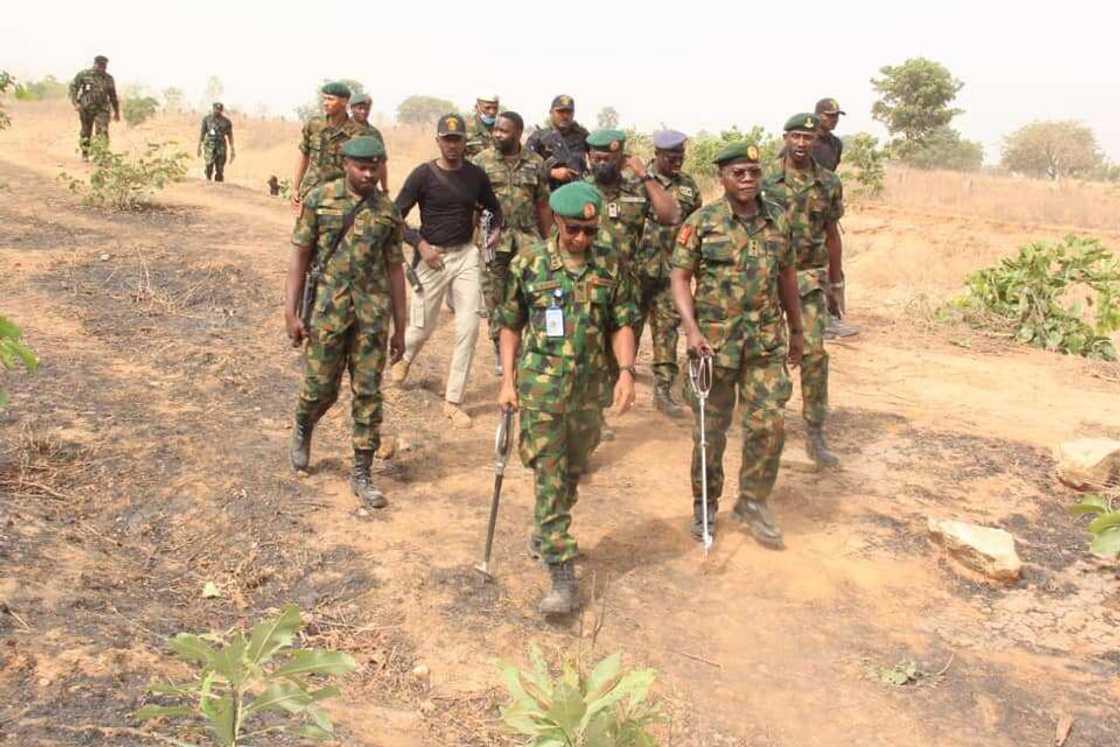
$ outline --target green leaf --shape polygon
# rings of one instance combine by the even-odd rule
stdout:
[[[353,671],[357,666],[353,658],[346,653],[316,649],[302,649],[293,652],[288,662],[273,672],[273,677],[281,677],[293,675],[312,674],[341,675]]]
[[[318,741],[327,740],[334,738],[333,730],[327,730],[315,724],[303,724],[299,731],[299,735],[305,738]]]
[[[1098,534],[1113,528],[1120,527],[1120,511],[1113,511],[1111,512],[1102,514],[1089,524],[1088,531],[1094,534]]]
[[[147,705],[134,712],[133,717],[140,722],[154,718],[167,717],[171,718],[191,716],[195,714],[194,709],[188,706],[171,706]]]
[[[1101,557],[1114,558],[1120,556],[1120,528],[1113,527],[1095,536],[1090,545],[1091,552]]]
[[[211,701],[213,708],[211,722],[211,728],[220,743],[225,747],[234,747],[236,740],[236,730],[237,716],[231,694]]]
[[[603,695],[613,684],[621,669],[621,653],[615,653],[599,662],[593,670],[587,681],[586,688],[589,700],[593,700]]]
[[[158,683],[154,683],[149,686],[148,692],[153,694],[169,696],[188,697],[193,697],[197,695],[201,688],[201,681],[183,685],[176,685],[171,682],[164,684]]]
[[[1069,509],[1071,513],[1078,514],[1085,514],[1090,513],[1095,514],[1108,512],[1111,510],[1108,500],[1103,496],[1096,494],[1090,494],[1083,497],[1080,502]]]
[[[333,733],[333,725],[330,719],[324,710],[316,705],[311,705],[306,711],[306,715],[311,718],[313,723],[326,731]]]
[[[244,656],[247,646],[247,642],[242,633],[236,633],[230,642],[214,655],[212,659],[212,667],[214,671],[223,677],[234,687],[239,687],[244,681],[249,672]]]
[[[191,662],[197,662],[211,668],[216,653],[214,649],[197,635],[181,633],[169,640],[170,647],[179,657]]]
[[[546,713],[546,717],[563,730],[571,739],[578,735],[579,729],[588,705],[584,702],[582,692],[577,688],[572,687],[566,683],[561,683],[555,688],[552,705]]]
[[[300,713],[313,702],[311,695],[301,688],[286,681],[272,683],[245,708],[246,717],[254,712],[270,710],[282,710],[292,713]]]
[[[254,627],[251,633],[246,655],[249,661],[258,665],[268,661],[278,650],[292,645],[295,635],[302,626],[299,610],[295,605],[287,605],[275,619],[263,622]]]

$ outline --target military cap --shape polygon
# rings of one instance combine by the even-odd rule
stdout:
[[[220,102],[214,102],[212,106],[213,106],[214,109],[220,110],[224,110],[224,105]]]
[[[362,93],[355,96],[351,97],[350,102],[351,107],[358,105],[371,105],[371,98],[368,94]]]
[[[598,189],[588,182],[584,181],[575,181],[562,186],[552,192],[549,198],[549,205],[554,214],[562,217],[589,220],[594,218],[600,213],[602,206],[602,196]]]
[[[784,132],[801,131],[815,132],[818,128],[820,124],[820,119],[816,114],[808,113],[800,113],[794,115],[787,120],[784,126]]]
[[[457,114],[448,114],[443,116],[438,120],[437,127],[437,136],[455,136],[466,137],[466,124],[463,118]]]
[[[663,130],[653,134],[653,144],[655,149],[668,150],[673,150],[683,147],[687,138],[686,134],[673,130]]]
[[[557,95],[552,101],[550,108],[556,110],[574,110],[574,100],[571,96],[565,95]]]
[[[105,64],[109,61],[107,57],[103,55],[98,55],[94,57],[94,64]]]
[[[825,98],[818,101],[815,106],[815,114],[835,114],[844,115],[847,113],[839,108],[841,107],[835,98]]]
[[[718,152],[713,160],[714,163],[721,167],[728,164],[743,161],[756,163],[760,161],[760,153],[757,146],[743,141],[729,143]]]
[[[321,87],[321,93],[332,96],[349,99],[352,96],[350,88],[341,82],[336,81],[325,84]]]
[[[487,103],[498,104],[500,100],[498,94],[488,95],[482,95],[477,97],[476,100],[481,103]]]
[[[362,136],[346,140],[341,149],[343,156],[357,160],[371,160],[383,158],[385,154],[384,144],[379,138],[372,136]]]
[[[598,129],[588,135],[586,139],[586,143],[591,149],[595,150],[618,151],[625,143],[626,135],[624,131],[616,129]]]

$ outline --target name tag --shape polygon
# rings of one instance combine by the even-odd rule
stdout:
[[[620,208],[617,202],[612,202],[608,204],[608,216],[613,219],[619,218],[620,213]]]
[[[564,322],[562,309],[554,306],[547,309],[545,315],[546,336],[552,338],[564,338]]]

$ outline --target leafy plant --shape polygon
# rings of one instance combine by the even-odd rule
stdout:
[[[1,314],[0,317],[0,363],[7,371],[21,365],[30,371],[36,370],[40,362],[35,354],[22,340],[22,334],[20,328]],[[0,408],[5,407],[9,401],[9,397],[4,389],[0,387]]]
[[[1120,328],[1120,264],[1113,252],[1095,239],[1071,236],[1058,243],[1037,242],[1021,247],[1019,254],[1002,260],[997,266],[981,270],[968,276],[966,295],[954,303],[965,312],[965,320],[982,325],[993,320],[1008,325],[1018,341],[1049,350],[1107,360],[1117,360],[1117,352],[1108,336]]]
[[[1095,517],[1087,527],[1091,536],[1090,551],[1101,557],[1114,558],[1120,557],[1120,508],[1114,507],[1114,502],[1120,495],[1120,493],[1113,495],[1089,494],[1083,497],[1081,502],[1071,508],[1072,513],[1080,515],[1091,515]]]
[[[908,59],[900,65],[880,67],[881,78],[871,80],[872,86],[880,98],[873,103],[872,114],[874,119],[884,124],[894,138],[894,145],[905,144],[911,147],[921,144],[934,131],[947,125],[961,110],[950,106],[964,84],[952,76],[949,70],[936,61],[920,57]]]
[[[600,661],[589,673],[578,658],[565,658],[560,675],[554,680],[538,648],[534,645],[530,648],[531,670],[523,671],[512,665],[500,665],[504,683],[512,699],[511,703],[501,709],[502,721],[516,733],[528,737],[530,747],[656,747],[656,743],[646,728],[663,720],[656,707],[645,700],[657,673],[651,669],[637,670],[625,673],[621,672],[621,655],[617,653]]]
[[[18,98],[21,88],[14,77],[8,72],[4,70],[0,70],[0,96],[6,94],[11,90]],[[0,131],[12,126],[10,118],[0,105]]]
[[[186,684],[152,685],[150,692],[188,702],[177,705],[146,705],[134,714],[139,721],[157,718],[189,718],[206,724],[219,744],[226,747],[248,744],[249,739],[269,733],[289,732],[290,724],[262,725],[260,716],[268,713],[285,715],[301,722],[297,734],[310,739],[328,739],[333,737],[333,725],[319,704],[339,694],[337,686],[320,686],[319,677],[342,675],[354,670],[357,663],[346,653],[315,649],[293,649],[292,644],[303,625],[297,606],[289,605],[274,619],[264,621],[255,626],[247,637],[240,631],[219,635],[178,634],[170,640],[170,647],[179,658],[202,667],[195,680]],[[182,741],[183,747],[196,747]],[[252,730],[246,726],[254,721]]]
[[[51,74],[38,81],[29,81],[25,84],[17,87],[14,93],[17,100],[26,101],[34,101],[65,98],[68,94],[68,88],[66,84],[58,80]]]
[[[150,96],[132,96],[124,99],[121,112],[129,127],[137,126],[151,117],[156,113],[159,104],[158,100]]]
[[[867,133],[860,132],[844,139],[844,157],[841,167],[846,176],[851,175],[856,186],[845,191],[850,195],[857,198],[878,198],[884,190],[885,168],[886,153],[879,146],[877,138]]]
[[[93,138],[89,150],[92,167],[88,183],[63,172],[60,177],[73,192],[82,194],[84,204],[121,210],[137,209],[145,205],[154,193],[164,187],[167,183],[181,180],[187,172],[188,154],[181,151],[168,151],[174,142],[148,143],[144,155],[134,159],[123,153],[112,152],[105,138]]]

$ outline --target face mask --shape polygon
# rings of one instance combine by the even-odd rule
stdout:
[[[496,121],[496,117],[484,114],[480,114],[480,121],[488,127],[493,125]]]
[[[610,161],[605,163],[597,163],[592,166],[592,172],[595,179],[602,183],[610,183],[615,181],[618,177],[620,173],[618,164]]]

